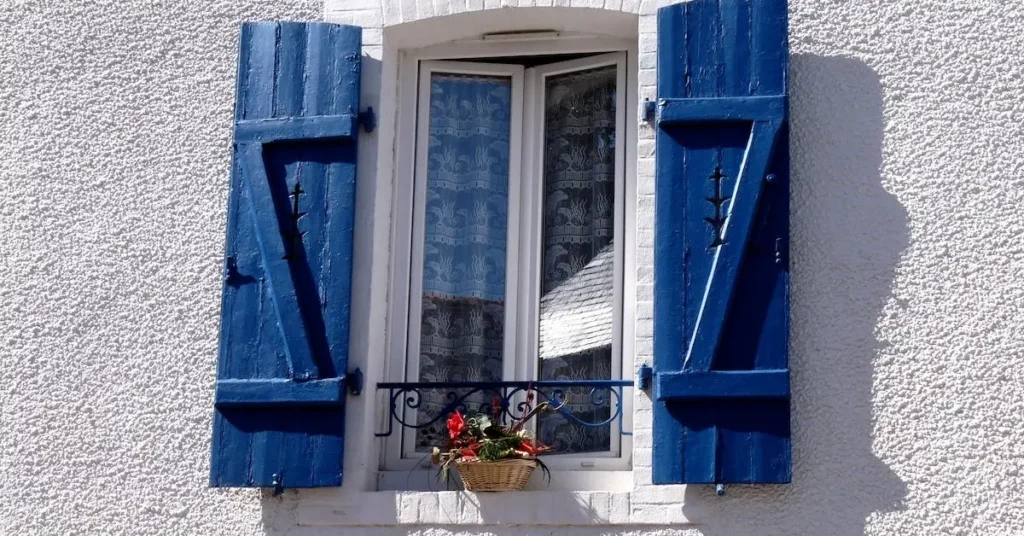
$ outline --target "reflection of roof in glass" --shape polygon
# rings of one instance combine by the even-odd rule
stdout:
[[[540,313],[539,355],[541,359],[555,358],[611,345],[613,334],[614,280],[614,246],[609,244],[583,268],[546,295],[541,298]]]

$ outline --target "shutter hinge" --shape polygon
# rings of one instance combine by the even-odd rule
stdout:
[[[358,114],[358,120],[360,124],[366,132],[370,133],[374,131],[376,124],[376,118],[375,113],[372,107],[367,107],[366,109]]]
[[[654,121],[655,117],[656,107],[655,101],[645,98],[643,103],[641,104],[640,113],[640,121],[649,123]]]
[[[345,376],[345,381],[350,394],[357,396],[361,394],[364,384],[364,379],[362,371],[358,368],[356,368]]]
[[[236,259],[232,256],[227,256],[225,264],[224,277],[224,282],[231,286],[241,275],[238,269]]]
[[[234,256],[228,256],[226,259],[223,279],[225,284],[232,287],[237,287],[243,284],[254,282],[257,281],[252,275],[243,275],[238,268],[237,262]]]
[[[638,387],[640,391],[648,391],[651,387],[653,375],[653,371],[651,367],[645,364],[640,366],[637,373]]]

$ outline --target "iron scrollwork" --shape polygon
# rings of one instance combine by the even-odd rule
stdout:
[[[537,402],[548,402],[567,419],[585,427],[607,426],[617,420],[620,435],[632,435],[631,431],[624,430],[622,417],[624,389],[633,386],[633,380],[555,380],[530,382],[522,381],[492,382],[386,382],[377,384],[378,390],[387,390],[389,413],[385,431],[374,434],[378,437],[387,437],[393,435],[395,423],[404,428],[419,429],[433,425],[457,410],[467,414],[466,400],[476,393],[497,391],[501,395],[495,398],[500,405],[500,413],[492,404],[480,403],[477,411],[489,414],[499,414],[504,423],[516,420],[529,410],[526,394],[530,392],[535,394]],[[610,416],[598,422],[585,421],[573,414],[571,405],[567,403],[572,390],[582,390],[591,389],[585,398],[591,408],[611,407]],[[434,417],[424,422],[413,421],[423,401],[422,390],[446,390],[446,404]]]

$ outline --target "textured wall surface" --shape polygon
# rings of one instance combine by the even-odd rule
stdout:
[[[724,499],[697,488],[662,494],[637,491],[626,508],[694,521],[692,528],[625,528],[633,534],[1024,534],[1024,283],[1024,93],[1024,16],[1015,0],[969,1],[791,0],[792,93],[794,485],[769,489],[732,488]],[[0,8],[0,278],[0,474],[8,498],[0,503],[0,532],[11,534],[482,534],[565,533],[565,528],[379,527],[349,528],[297,526],[314,503],[331,505],[345,494],[301,493],[261,500],[259,492],[206,489],[237,21],[260,18],[320,19],[326,6],[319,0],[188,3],[129,1],[33,2],[12,0]],[[482,1],[412,0],[326,0],[327,18],[377,27],[484,6]],[[640,229],[650,228],[649,143],[640,142]],[[641,17],[641,90],[650,96],[653,22]],[[636,352],[649,352],[649,316],[641,303]],[[652,14],[654,3],[608,0],[609,8]],[[649,267],[639,266],[639,300],[649,300]],[[642,433],[637,439],[638,481],[644,480]],[[394,518],[404,504],[379,500],[379,507]],[[640,231],[639,258],[649,257],[650,235]],[[620,529],[579,528],[573,534],[619,534]],[[436,507],[419,506],[417,515],[436,520]],[[367,34],[378,55],[382,33]],[[639,400],[636,426],[642,430],[643,399]]]
[[[0,3],[0,318],[0,475],[12,487],[0,507],[0,534],[259,534],[262,520],[258,491],[208,491],[209,440],[217,337],[238,22],[251,18],[321,18],[321,0],[217,0],[199,3],[159,1],[10,1]]]

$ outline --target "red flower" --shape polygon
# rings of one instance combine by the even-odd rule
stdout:
[[[477,455],[473,450],[469,449],[462,449],[460,453],[462,457],[469,458],[475,458]]]
[[[520,451],[532,457],[535,457],[541,454],[551,451],[551,447],[546,446],[530,440],[523,440],[518,447]]]
[[[447,427],[451,438],[453,439],[459,436],[464,430],[466,426],[465,420],[458,410],[451,415],[447,422]]]

